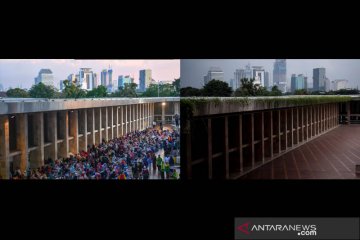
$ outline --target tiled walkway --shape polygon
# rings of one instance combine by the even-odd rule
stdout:
[[[335,129],[287,153],[257,169],[242,177],[241,179],[351,179],[360,178],[360,175],[355,175],[355,165],[360,163],[360,125],[342,125]]]

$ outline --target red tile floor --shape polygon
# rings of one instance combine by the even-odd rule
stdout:
[[[355,124],[353,125],[342,125],[335,129],[287,153],[240,178],[243,179],[351,179],[360,178],[360,175],[355,173],[355,165],[360,163],[360,125]]]

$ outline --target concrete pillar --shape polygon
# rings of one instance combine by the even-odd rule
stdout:
[[[318,105],[316,111],[317,109],[317,135],[319,135],[321,131],[320,132],[321,123],[320,125],[321,120],[320,115],[320,105]]]
[[[140,116],[141,118],[140,109],[140,104],[136,104],[136,129],[138,130],[142,129],[140,127]]]
[[[128,114],[129,115],[128,113],[129,109],[128,110],[128,105],[125,105],[125,122],[124,120],[125,126],[125,133],[123,134],[127,134],[128,132],[128,126],[129,118]]]
[[[273,156],[273,112],[271,109],[270,114],[270,120],[269,118],[270,124],[270,128],[269,132],[270,131],[269,137],[270,145],[269,143],[270,147],[270,157],[272,160]]]
[[[115,115],[116,113],[115,120],[115,126],[116,124],[115,129],[116,134],[115,137],[118,138],[119,136],[119,108],[121,107],[117,106],[115,108]]]
[[[285,127],[284,125],[285,132],[284,130],[285,138],[285,151],[287,150],[288,146],[287,129],[288,128],[287,123],[287,110],[283,110],[285,111]]]
[[[109,139],[108,130],[109,125],[108,116],[108,109],[106,106],[103,110],[105,111],[105,119],[102,120],[105,121],[104,130],[105,128],[104,134],[105,132],[105,136],[104,136],[106,141],[110,140]]]
[[[111,126],[110,131],[110,135],[112,135],[108,137],[111,139],[114,139],[114,112],[113,107],[110,107],[110,112],[111,110],[110,115],[111,116],[110,123]]]
[[[60,122],[59,127],[60,128],[58,134],[59,137],[63,140],[59,147],[59,156],[63,158],[69,157],[68,156],[69,149],[68,132],[69,125],[68,118],[68,111],[63,111],[59,112],[59,117],[58,121]]]
[[[250,140],[249,144],[251,149],[251,155],[252,167],[250,168],[254,168],[255,164],[255,152],[254,135],[254,115],[252,112],[250,115],[250,123],[251,127],[250,125],[251,131]]]
[[[129,125],[128,132],[132,132],[133,130],[132,125],[132,121],[133,117],[132,119],[133,108],[132,110],[133,106],[134,105],[129,105]]]
[[[120,132],[122,137],[124,134],[124,127],[125,129],[124,120],[124,114],[125,106],[120,106],[120,115],[121,113],[120,118],[121,126],[120,124],[121,128],[121,131]]]
[[[21,172],[24,172],[28,167],[32,167],[29,165],[28,152],[28,114],[24,113],[25,114],[20,114],[16,115],[16,143],[17,149],[21,152],[20,157],[20,168]],[[37,131],[39,127],[38,125],[36,129],[34,132],[34,138],[36,138],[35,143],[35,145],[37,145],[39,140],[40,140]],[[34,122],[34,127],[39,124],[35,120]]]
[[[225,116],[224,119],[224,145],[225,163],[225,179],[229,179],[230,178],[229,169],[229,143],[228,130],[229,132],[228,125],[228,116]]]
[[[161,120],[163,123],[164,125],[165,123],[165,106],[162,102],[161,107]],[[170,103],[166,103],[164,104],[168,104]]]
[[[310,138],[312,138],[313,134],[313,107],[311,106],[309,107],[310,113]]]
[[[78,133],[78,110],[72,110],[74,111],[70,111],[69,115],[70,125],[70,134],[73,138],[73,142],[69,147],[71,153],[76,154],[79,152],[79,148]]]
[[[79,140],[79,152],[82,151],[87,151],[87,132],[87,110],[86,109],[80,110],[78,111],[81,111],[81,119],[79,119],[79,128],[82,133],[83,133],[83,138],[82,136]]]
[[[174,104],[174,110],[175,114],[181,115],[180,114],[180,102],[173,102]]]
[[[7,115],[3,115],[1,116],[0,117],[0,179],[9,179],[10,177],[10,164],[9,155],[10,151],[9,142],[9,119]]]
[[[57,113],[55,112],[48,112],[48,120],[47,118],[48,123],[48,127],[47,131],[49,131],[49,136],[51,144],[49,147],[49,156],[44,156],[46,157],[44,158],[49,158],[49,157],[53,160],[56,160],[58,157],[58,153],[57,134]]]
[[[98,137],[97,142],[99,145],[102,141],[102,119],[103,121],[102,116],[102,109],[100,108],[98,108],[97,113],[99,113],[95,115],[95,116],[97,120],[96,122],[98,123],[98,127],[97,125],[98,131]]]
[[[294,114],[293,109],[293,108],[290,109],[291,115],[291,127],[290,125],[291,129],[290,135],[291,141],[291,145],[290,147],[292,148],[294,144],[294,119],[293,112]]]
[[[208,159],[208,175],[209,179],[212,179],[213,167],[212,149],[212,119],[210,118],[208,118],[208,123],[207,132],[208,136],[207,140],[207,146],[208,151],[207,155]]]
[[[265,136],[264,123],[264,112],[261,112],[261,140],[262,156],[262,163],[265,163],[265,139],[264,141]]]
[[[306,107],[306,119],[305,117],[306,121],[306,138],[305,140],[307,141],[309,137],[309,107]]]
[[[243,143],[242,138],[242,116],[240,113],[239,118],[239,155],[240,167],[240,171],[243,172],[243,146],[242,148]]]
[[[30,168],[36,168],[40,167],[44,165],[44,124],[43,120],[44,120],[43,116],[43,112],[39,112],[41,113],[34,113],[34,143],[37,147],[37,148],[32,156],[34,156],[34,159],[29,159],[30,164]]]
[[[277,110],[277,116],[278,114],[277,122],[278,126],[277,130],[278,146],[278,152],[280,155],[281,151],[281,110]]]
[[[90,145],[91,145],[95,144],[96,140],[95,139],[95,110],[93,107],[91,110],[90,108],[88,112],[87,110],[88,115],[87,117],[89,120],[89,125],[90,137],[88,143]]]
[[[299,121],[299,107],[296,107],[296,144],[299,144],[299,131],[302,131],[303,126],[302,124],[300,129],[302,130],[299,130],[299,124],[300,126]]]

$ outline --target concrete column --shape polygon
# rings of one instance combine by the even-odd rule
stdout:
[[[319,135],[321,131],[320,132],[321,126],[320,121],[321,123],[320,110],[320,105],[318,105],[317,108],[317,135]]]
[[[109,136],[110,139],[114,139],[114,120],[113,122],[114,118],[114,112],[113,107],[110,107],[111,111],[110,116],[111,114],[111,118],[110,122],[111,126],[110,131],[111,136]]]
[[[76,154],[79,152],[79,148],[78,133],[78,110],[74,110],[69,114],[70,126],[70,134],[73,138],[73,144],[70,144],[69,148],[71,153]]]
[[[311,106],[309,107],[310,113],[310,138],[312,138],[313,134],[313,107]]]
[[[283,110],[285,111],[285,127],[284,125],[285,131],[284,130],[285,138],[285,147],[286,145],[285,150],[287,150],[288,146],[287,130],[287,110]]]
[[[95,114],[95,116],[97,120],[96,122],[98,123],[98,137],[97,142],[99,145],[102,141],[102,119],[103,121],[102,116],[102,109],[100,108],[98,108],[97,113],[99,114]]]
[[[34,152],[34,159],[29,159],[31,168],[36,168],[40,167],[44,165],[44,122],[43,112],[39,112],[41,113],[34,113],[34,143],[37,147],[37,148]]]
[[[163,104],[161,104],[161,120],[163,123],[164,125],[165,123],[165,105]],[[168,104],[170,103],[165,103]]]
[[[265,139],[264,126],[264,112],[261,112],[261,140],[262,156],[262,163],[265,163],[265,145],[264,147],[265,142],[264,137]]]
[[[132,121],[133,117],[132,119],[133,114],[132,116],[133,110],[133,105],[129,105],[129,125],[128,132],[132,132],[133,130],[132,125]]]
[[[128,105],[125,105],[125,122],[124,120],[125,126],[125,133],[123,134],[127,134],[129,132],[128,127],[128,123],[129,119],[128,121],[129,115],[128,117],[129,114],[128,113],[129,109],[128,111]]]
[[[103,119],[105,122],[105,127],[104,125],[105,131],[105,140],[107,141],[109,140],[108,129],[109,125],[108,116],[108,108],[106,107],[102,110],[105,110],[105,119]]]
[[[278,144],[278,152],[280,155],[281,151],[281,110],[277,110],[278,118],[277,117],[278,122],[277,120],[278,126],[277,132]]]
[[[271,109],[270,114],[270,120],[269,118],[270,124],[270,131],[269,129],[270,133],[269,135],[270,151],[270,157],[272,160],[273,156],[273,112]]]
[[[115,109],[116,109],[115,111],[116,117],[115,115],[116,128],[115,126],[116,136],[114,137],[118,138],[119,136],[119,106],[116,106]]]
[[[309,107],[306,107],[306,119],[305,117],[306,121],[306,138],[305,140],[307,141],[309,137]]]
[[[180,102],[174,102],[174,110],[175,114],[181,115],[180,114]]]
[[[299,107],[296,107],[296,136],[297,140],[296,138],[296,143],[299,144],[299,125],[300,125],[299,122]],[[300,131],[302,131],[303,126],[301,123],[301,129]],[[302,124],[302,121],[301,122]]]
[[[49,156],[44,157],[46,158],[50,158],[49,157],[53,160],[56,160],[58,157],[58,153],[57,134],[57,113],[55,112],[48,112],[48,120],[47,118],[48,123],[48,127],[47,131],[49,131],[49,135],[51,144],[49,147]]]
[[[242,144],[243,146],[242,135],[242,115],[239,115],[239,155],[240,167],[240,171],[243,172],[243,151]]]
[[[82,151],[87,151],[87,110],[86,109],[80,110],[78,111],[81,111],[81,120],[79,117],[79,126],[80,132],[84,133],[83,134],[83,137],[80,137],[79,140],[79,152]]]
[[[1,116],[0,117],[0,179],[9,179],[10,177],[10,164],[9,155],[10,151],[9,142],[9,119],[7,115],[3,115]]]
[[[224,144],[225,152],[224,150],[225,156],[225,178],[228,179],[230,178],[229,169],[229,147],[228,128],[228,116],[225,116],[224,119]]]
[[[136,122],[137,130],[141,130],[140,124],[141,118],[141,113],[140,108],[141,104],[137,104],[136,107],[137,111],[136,116]]]
[[[250,168],[254,168],[255,164],[255,152],[254,135],[254,114],[252,113],[249,115],[251,116],[250,119],[251,127],[250,125],[251,131],[250,140],[249,144],[251,149],[251,155],[252,167]]]
[[[209,179],[212,179],[213,167],[212,150],[212,119],[210,118],[208,118],[208,127],[207,129],[208,139],[207,143],[208,147],[207,146],[208,150],[207,156],[208,158],[208,175]]]
[[[28,114],[24,113],[25,114],[20,114],[16,115],[16,143],[17,149],[21,152],[20,157],[20,168],[21,172],[24,172],[28,167],[32,167],[29,165],[28,142]],[[34,138],[36,138],[35,143],[35,145],[37,145],[39,140],[39,138],[37,130],[39,130],[37,126],[37,128],[34,132]],[[38,125],[39,124],[35,121],[34,120],[34,125]]]
[[[125,106],[120,106],[120,115],[121,113],[120,118],[121,126],[120,124],[121,128],[121,131],[120,132],[122,137],[124,134],[124,127],[125,129],[124,120],[124,114]]]
[[[69,157],[68,156],[69,149],[68,132],[69,125],[68,118],[68,111],[60,111],[59,114],[60,119],[57,120],[60,121],[60,125],[59,123],[60,128],[58,133],[58,137],[59,135],[63,141],[60,145],[59,150],[59,156],[63,158]]]
[[[95,109],[94,108],[90,109],[87,113],[89,113],[88,117],[89,121],[90,132],[90,136],[88,144],[92,144],[91,145],[95,144],[96,140],[95,139]]]
[[[291,145],[290,147],[292,148],[294,144],[294,119],[293,112],[293,108],[290,109],[291,115],[291,127],[290,125],[291,129],[291,133],[290,131],[291,139]]]

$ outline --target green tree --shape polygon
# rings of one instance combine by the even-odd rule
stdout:
[[[57,91],[53,86],[49,86],[44,84],[41,82],[39,83],[34,85],[30,88],[29,93],[30,97],[35,98],[55,98],[59,96]]]
[[[117,97],[137,97],[136,88],[137,88],[137,84],[135,83],[125,83],[124,86],[124,88],[119,88],[119,91],[117,91],[110,96]]]
[[[87,92],[87,97],[107,97],[107,88],[105,86],[101,85],[96,88],[92,89],[91,91]]]
[[[175,90],[177,96],[180,96],[180,78],[176,79],[175,80],[172,84]]]
[[[6,93],[6,94],[8,97],[21,98],[28,98],[29,96],[28,91],[27,93],[26,89],[16,88],[12,89],[11,87]]]
[[[81,89],[81,86],[77,85],[76,83],[74,84],[68,80],[64,80],[63,83],[64,84],[63,97],[68,98],[82,98],[86,96],[86,94],[85,90]]]
[[[243,96],[241,97],[248,96],[256,96],[256,90],[259,86],[259,84],[254,84],[255,79],[250,79],[244,78],[240,80],[241,82],[241,87],[235,90],[237,91],[234,92],[234,96]]]
[[[294,95],[308,95],[307,91],[305,90],[307,89],[297,89],[296,91],[295,89]]]
[[[186,88],[181,88],[180,91],[180,96],[183,97],[184,97],[201,96],[202,94],[202,93],[201,89],[190,87],[184,87]]]
[[[278,86],[274,85],[271,90],[270,95],[273,96],[282,96],[282,92],[278,89]]]
[[[230,88],[228,84],[228,83],[218,80],[213,79],[213,80],[210,81],[203,87],[202,92],[203,96],[211,96],[226,97],[231,96],[232,92],[231,86]]]

